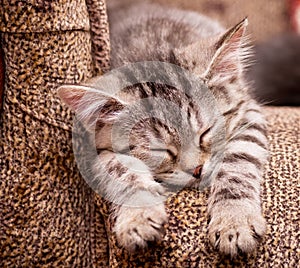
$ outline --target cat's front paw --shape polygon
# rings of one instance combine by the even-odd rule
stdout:
[[[212,208],[211,215],[211,219],[208,228],[209,239],[213,246],[223,254],[233,257],[240,253],[250,253],[254,251],[265,232],[265,221],[261,214],[259,208],[257,212],[255,209],[244,207],[227,206],[221,207]]]
[[[164,225],[167,221],[167,215],[163,203],[152,207],[136,208],[124,207],[123,205],[119,210],[114,229],[117,237],[118,242],[122,247],[126,248],[129,252],[133,253],[139,249],[143,249],[147,248],[149,242],[160,241],[163,237],[165,233]]]

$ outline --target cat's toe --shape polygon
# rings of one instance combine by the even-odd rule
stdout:
[[[148,191],[154,195],[155,196],[165,196],[167,195],[167,191],[166,191],[165,187],[164,187],[158,183],[155,182],[155,183],[147,185],[147,191]]]
[[[118,215],[115,226],[115,230],[117,238],[119,245],[123,247],[132,253],[138,250],[142,250],[147,248],[149,243],[159,241],[164,237],[165,231],[164,225],[167,221],[167,216],[163,205],[158,205],[160,206],[145,208],[121,208],[119,215]]]
[[[265,230],[265,221],[263,217],[259,215],[243,214],[238,215],[240,216],[232,217],[223,215],[223,216],[216,217],[212,216],[212,219],[209,225],[209,238],[212,244],[217,250],[223,254],[233,257],[240,253],[250,253],[254,251],[264,234]]]

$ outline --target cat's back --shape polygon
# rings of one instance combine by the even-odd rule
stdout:
[[[198,41],[202,38],[222,32],[223,28],[216,22],[206,17],[195,12],[179,10],[152,4],[142,3],[131,5],[119,4],[109,5],[108,12],[110,27],[112,57],[112,67],[117,67],[127,62],[133,62],[151,60],[167,61],[172,62],[170,58],[172,49],[182,47],[192,43]]]

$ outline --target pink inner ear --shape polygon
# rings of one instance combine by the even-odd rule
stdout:
[[[57,92],[62,101],[66,104],[77,114],[77,118],[82,121],[89,130],[97,121],[101,122],[110,123],[117,118],[120,111],[124,108],[124,104],[118,99],[103,92],[87,86],[73,85],[66,85],[58,88]]]
[[[71,109],[75,111],[77,108],[80,101],[86,92],[86,90],[84,90],[75,86],[63,86],[59,87],[57,92],[59,96],[65,104],[67,104]]]
[[[222,51],[218,57],[215,67],[215,71],[227,74],[232,73],[230,72],[236,73],[239,67],[240,55],[240,43],[231,42],[227,44],[226,44]]]
[[[247,48],[244,43],[245,39],[244,36],[245,32],[245,28],[247,24],[247,20],[245,20],[234,27],[224,34],[216,45],[217,49],[215,56],[211,63],[209,72],[208,73],[208,79],[217,77],[222,78],[230,78],[235,75],[242,70],[245,58],[247,58],[249,50]]]

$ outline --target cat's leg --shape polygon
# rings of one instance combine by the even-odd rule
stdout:
[[[115,225],[114,229],[119,244],[131,252],[147,247],[148,242],[157,241],[162,240],[164,233],[164,225],[167,221],[167,216],[163,200],[164,200],[165,188],[154,180],[150,172],[144,164],[139,159],[129,156],[123,155],[119,155],[109,151],[105,151],[100,154],[94,167],[94,172],[97,174],[95,179],[98,180],[99,185],[104,189],[104,194],[109,201],[112,201],[112,208],[115,219]],[[103,176],[104,172],[108,172],[109,176]]]
[[[210,218],[210,222],[208,228],[209,238],[215,248],[217,248],[222,253],[234,256],[240,251],[247,253],[254,250],[258,242],[265,232],[265,221],[262,215],[260,199],[260,185],[262,177],[262,171],[268,157],[267,148],[267,140],[265,130],[264,122],[258,108],[250,108],[241,122],[249,125],[247,129],[236,133],[228,143],[220,171],[212,184],[211,193],[208,203],[208,211]]]

